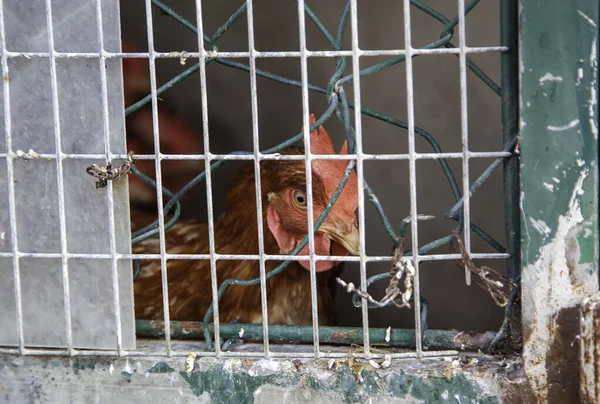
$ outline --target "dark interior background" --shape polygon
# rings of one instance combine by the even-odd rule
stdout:
[[[461,152],[461,128],[459,60],[455,55],[428,55],[414,58],[414,96],[416,125],[423,128],[435,137],[445,152]],[[442,329],[491,330],[499,328],[503,313],[481,288],[465,285],[463,272],[451,261],[421,263],[421,291],[430,303],[429,327]],[[252,126],[249,73],[211,63],[207,68],[208,100],[211,152],[252,151]],[[258,78],[258,107],[261,148],[271,147],[296,134],[302,125],[301,89]],[[419,243],[423,244],[448,234],[456,223],[442,217],[453,204],[452,193],[438,162],[420,160],[417,164],[418,209],[420,214],[435,215],[437,219],[419,223]],[[299,50],[297,3],[292,0],[254,0],[255,48],[261,51]],[[468,109],[469,145],[471,151],[498,151],[502,148],[500,98],[473,74],[468,72]],[[358,0],[360,46],[363,50],[404,48],[403,2],[387,0]],[[376,193],[395,228],[410,214],[408,164],[405,160],[364,163],[366,179]],[[405,64],[399,64],[361,79],[362,105],[403,120],[407,119]],[[504,243],[502,174],[500,169],[471,197],[472,220],[500,242]],[[199,74],[195,74],[161,95],[161,105],[170,108],[197,131],[200,150],[202,146],[202,124]],[[467,17],[467,45],[472,46],[498,46],[500,41],[499,0],[483,0]],[[407,131],[363,115],[363,150],[368,153],[402,153],[408,150]],[[154,7],[153,24],[156,51],[197,51],[197,36]],[[148,49],[144,0],[121,1],[122,37],[143,50]],[[368,255],[389,255],[392,244],[374,208],[366,202],[366,247]],[[243,0],[203,0],[204,30],[210,36],[242,4]],[[413,46],[421,46],[439,39],[443,26],[433,18],[411,7]],[[370,326],[413,327],[413,310],[386,308],[370,311]],[[346,0],[306,0],[308,4],[331,32],[336,32]],[[241,165],[231,161],[213,173],[215,218],[222,212],[225,190]],[[248,51],[247,19],[245,15],[217,42],[220,51]],[[257,59],[257,67],[300,81],[300,60],[296,58]],[[324,87],[336,68],[333,58],[309,58],[309,82]],[[349,295],[339,288],[336,305],[342,325],[361,326],[361,310],[353,306]],[[184,215],[206,219],[205,187],[202,183],[184,202]],[[481,53],[469,55],[492,79],[500,83],[500,53]],[[191,60],[183,67],[178,59],[159,59],[157,63],[157,83],[161,85],[191,65]],[[326,50],[331,48],[307,17],[307,42],[310,50]],[[164,1],[191,22],[196,22],[195,1]],[[425,0],[426,4],[452,19],[457,13],[457,1]],[[333,117],[325,124],[338,150],[343,141],[343,126]],[[319,116],[327,106],[325,95],[310,93],[310,109]],[[472,159],[470,177],[473,182],[490,163],[492,159]],[[347,264],[342,277],[359,285],[358,265]],[[474,234],[471,248],[475,252],[495,252]],[[367,265],[368,275],[388,271],[388,263],[372,263]],[[492,266],[504,273],[506,262],[499,260],[479,260],[476,264]],[[448,160],[461,187],[461,160]],[[365,57],[361,59],[361,68],[383,61],[386,57]],[[382,297],[386,285],[384,281],[369,289],[376,297]],[[428,143],[417,136],[417,152],[432,151]],[[345,49],[351,47],[348,27]],[[447,246],[432,253],[447,253]],[[457,31],[453,44],[459,44]],[[350,82],[345,88],[352,94]]]

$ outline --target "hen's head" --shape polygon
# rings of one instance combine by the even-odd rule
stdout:
[[[304,161],[288,161],[286,166],[277,161],[276,184],[268,194],[267,222],[269,230],[274,235],[281,253],[289,253],[294,250],[307,234],[308,226],[305,168]],[[359,236],[356,212],[358,205],[358,187],[356,174],[353,170],[337,201],[314,237],[315,254],[323,256],[344,256],[350,254],[359,255]],[[344,174],[349,160],[313,160],[312,165],[313,201],[313,222],[314,224],[335,192]],[[310,150],[312,154],[336,154],[330,138],[322,126],[312,132],[310,136]],[[334,261],[316,261],[316,272],[327,271],[338,264]],[[304,268],[310,269],[310,261],[298,261]],[[300,251],[299,255],[308,255],[308,244]],[[348,154],[346,141],[339,154]],[[311,113],[310,123],[314,125],[315,117]]]

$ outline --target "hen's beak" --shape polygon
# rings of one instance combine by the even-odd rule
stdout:
[[[359,231],[358,227],[352,224],[349,225],[343,221],[337,220],[332,223],[325,223],[321,226],[320,230],[328,236],[332,240],[338,243],[346,249],[351,255],[359,255]]]

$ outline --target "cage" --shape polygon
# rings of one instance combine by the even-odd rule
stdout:
[[[0,268],[5,282],[0,283],[0,380],[5,401],[138,401],[148,396],[161,401],[268,402],[279,400],[333,402],[447,402],[554,402],[597,401],[596,308],[598,286],[597,171],[597,4],[581,1],[543,6],[509,0],[405,1],[188,1],[51,0],[26,2],[0,1],[3,125],[0,197],[7,207],[0,217]],[[562,21],[550,29],[547,21]]]

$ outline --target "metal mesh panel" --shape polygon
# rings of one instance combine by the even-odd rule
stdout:
[[[401,269],[404,275],[411,269],[415,318],[413,335],[414,351],[392,354],[396,357],[454,354],[455,348],[425,351],[423,345],[424,328],[419,279],[419,263],[427,261],[465,259],[505,259],[509,257],[505,249],[471,221],[470,196],[504,159],[511,156],[516,140],[516,134],[505,139],[505,149],[492,152],[472,152],[469,148],[467,77],[469,70],[501,96],[501,89],[467,57],[470,53],[503,52],[507,47],[469,47],[466,43],[465,15],[480,1],[458,1],[459,16],[451,20],[419,1],[404,0],[404,49],[364,50],[359,47],[359,10],[356,0],[349,0],[340,21],[338,35],[333,35],[302,0],[297,0],[300,47],[299,51],[259,52],[254,47],[254,13],[252,1],[246,2],[210,37],[205,34],[202,22],[202,0],[196,0],[196,26],[157,0],[145,0],[149,53],[124,53],[101,39],[108,30],[103,28],[102,10],[116,6],[110,1],[95,2],[97,34],[95,48],[60,48],[53,44],[52,3],[46,1],[50,54],[36,47],[10,52],[5,38],[11,26],[6,23],[7,1],[2,6],[3,72],[7,72],[9,61],[23,59],[25,63],[50,62],[52,110],[44,113],[54,119],[55,149],[45,151],[39,157],[55,159],[58,172],[50,174],[58,181],[50,205],[59,219],[56,231],[44,226],[35,231],[59,233],[61,239],[45,236],[56,251],[30,251],[17,244],[16,230],[20,224],[15,187],[8,185],[12,249],[0,256],[12,260],[16,299],[6,301],[6,307],[16,307],[19,352],[40,354],[57,351],[29,350],[22,325],[26,320],[22,293],[23,258],[54,259],[61,263],[66,319],[72,318],[67,263],[79,262],[94,271],[95,262],[109,262],[112,270],[112,291],[132,286],[122,282],[121,275],[131,259],[157,259],[161,261],[166,349],[162,351],[132,350],[124,342],[124,326],[121,319],[132,310],[128,297],[113,293],[115,351],[74,350],[71,319],[62,327],[67,329],[66,354],[170,355],[183,356],[188,354],[173,348],[170,324],[167,261],[173,259],[203,259],[211,262],[213,304],[206,315],[201,329],[208,343],[198,355],[221,356],[342,357],[348,353],[323,348],[318,323],[315,263],[324,259],[360,263],[360,287],[353,291],[356,304],[362,303],[362,357],[383,356],[371,351],[373,330],[369,329],[369,306],[375,304],[367,292],[368,284],[378,281],[388,282]],[[350,160],[346,172],[330,204],[316,223],[309,221],[309,234],[290,255],[267,255],[264,251],[260,176],[256,175],[259,250],[257,255],[222,255],[215,252],[212,184],[211,171],[229,160],[252,160],[257,174],[260,161],[303,159],[308,163],[318,159]],[[132,172],[156,186],[158,220],[133,235],[133,243],[152,237],[159,237],[160,254],[131,255],[128,250],[119,251],[127,212],[114,198],[122,198],[126,189],[121,182],[108,181],[108,193],[92,192],[89,180],[72,191],[64,187],[82,180],[85,165],[100,160],[127,159],[121,137],[114,135],[124,123],[111,99],[115,85],[120,85],[110,70],[100,69],[100,88],[89,82],[59,84],[61,75],[72,76],[68,68],[76,69],[87,63],[110,66],[125,57],[147,58],[149,62],[151,94],[125,110],[126,115],[151,102],[153,115],[154,154],[138,155],[136,159],[155,160],[156,181],[149,179],[134,166]],[[458,56],[460,69],[461,152],[443,153],[434,137],[415,124],[413,59],[436,54],[450,54]],[[209,62],[249,72],[252,101],[253,151],[219,155],[210,153],[206,66]],[[365,201],[374,204],[395,247],[395,256],[320,257],[315,254],[314,234],[335,202],[352,169],[358,174],[359,203],[358,212],[361,251],[365,251]],[[312,315],[312,352],[283,351],[270,345],[268,336],[274,328],[279,336],[285,333],[285,327],[268,325],[266,279],[283,271],[290,261],[310,258]],[[417,185],[417,164],[418,160],[438,160],[454,192],[456,203],[447,213],[448,218],[456,221],[458,233],[469,228],[496,249],[498,253],[478,253],[471,251],[471,231],[464,231],[464,250],[453,254],[427,254],[432,250],[454,240],[454,234],[419,245],[418,221],[426,219],[418,214]],[[201,83],[204,155],[177,155],[160,153],[157,98],[169,88],[198,71]],[[301,88],[304,131],[269,150],[259,150],[258,77]],[[253,332],[263,338],[262,350],[229,350],[221,345],[221,328],[218,315],[219,300],[226,288],[233,283],[241,285],[260,284],[263,323],[260,331],[254,327]],[[167,254],[164,234],[179,217],[177,209],[173,219],[165,224],[165,216],[178,206],[180,197],[203,179],[206,183],[210,248],[210,254]],[[364,161],[403,160],[408,161],[410,182],[410,213],[397,234],[364,177]],[[361,78],[402,62],[406,65],[407,111],[399,111],[407,120],[401,121],[361,105]],[[309,132],[335,115],[345,124],[349,155],[313,155],[306,140],[304,156],[282,156],[277,153],[285,147],[308,138]],[[70,233],[67,206],[82,210],[81,199],[108,195],[100,219],[109,237],[98,244],[107,248],[71,250],[71,244],[84,239],[85,229],[75,225]],[[58,97],[64,87],[65,94],[100,92],[102,96],[91,101],[90,108],[101,111],[101,119],[89,128],[90,140],[75,135],[72,149],[64,134],[76,122],[62,119],[64,108],[58,109]],[[198,36],[198,52],[155,52],[152,13],[153,5],[177,20]],[[408,154],[369,154],[362,150],[366,141],[360,120],[364,114],[408,130]],[[200,174],[174,196],[163,188],[161,161],[195,159],[211,163],[211,169]],[[4,86],[4,102],[8,176],[10,182],[32,162],[31,157],[14,155],[11,121],[15,111],[27,110],[6,102],[14,89],[12,81]],[[227,280],[219,285],[216,279],[216,260],[257,259],[260,263],[260,277],[252,281]],[[415,49],[411,39],[411,15],[418,10],[443,23],[440,39]],[[229,27],[244,16],[248,19],[248,52],[221,52],[215,46]],[[299,57],[301,69],[300,81],[284,77],[256,68],[256,59]],[[185,58],[199,62],[161,87],[156,84],[156,60],[160,58]],[[327,89],[309,84],[307,59],[326,56],[338,67]],[[306,44],[306,24],[314,23],[332,47],[331,51],[309,51]],[[309,125],[309,91],[326,94],[329,105],[313,126]],[[475,181],[470,178],[470,159],[495,158],[494,165]],[[394,272],[367,278],[366,263],[382,261],[399,264]],[[462,190],[447,164],[447,159],[459,159],[462,164]],[[306,169],[308,216],[312,217],[312,171]],[[414,148],[417,135],[426,138],[433,152],[420,153]],[[362,63],[372,56],[386,56],[387,60],[365,68]],[[282,264],[270,272],[265,271],[265,260],[282,260]],[[413,251],[404,251],[402,242],[409,231]],[[343,50],[343,33],[350,31],[351,49]],[[470,283],[474,266],[465,265],[465,282]],[[305,245],[309,245],[309,257],[300,257],[296,255]],[[77,36],[79,27],[68,30],[69,24],[59,28]],[[459,45],[451,44],[456,28]],[[169,195],[168,202],[163,203],[162,193]],[[138,321],[138,332],[147,324]],[[249,66],[237,61],[249,58]],[[352,84],[352,100],[346,95]],[[104,132],[104,139],[94,134]]]

